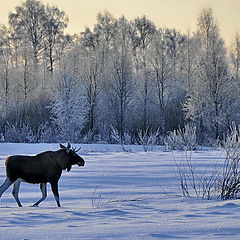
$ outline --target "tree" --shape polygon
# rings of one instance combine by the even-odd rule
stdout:
[[[240,36],[238,32],[237,32],[234,37],[233,41],[230,47],[229,52],[231,71],[231,77],[233,88],[234,91],[231,92],[232,100],[231,105],[228,107],[230,108],[228,116],[229,126],[234,120],[234,122],[239,123],[239,111],[240,103],[239,99],[240,91],[239,85],[240,87]]]
[[[181,55],[180,58],[180,68],[181,66],[183,76],[185,80],[186,85],[185,86],[186,91],[189,92],[191,91],[194,84],[195,75],[198,68],[198,58],[201,54],[200,50],[201,48],[200,42],[198,37],[195,34],[191,36],[191,35],[188,29],[188,33],[184,42],[183,42]]]
[[[235,35],[234,40],[231,46],[230,51],[230,58],[232,66],[233,75],[236,80],[239,81],[240,77],[240,36],[238,32]]]
[[[76,77],[73,72],[71,64],[71,60],[70,56],[65,55],[61,62],[61,71],[56,75],[57,77],[56,81],[57,91],[53,93],[52,100],[50,107],[51,107],[51,117],[54,124],[57,128],[59,132],[61,141],[79,142],[81,138],[81,132],[83,129],[85,124],[87,111],[86,102],[83,89],[82,90],[81,86],[77,80],[76,82]]]
[[[89,28],[85,28],[85,31],[81,33],[80,46],[81,62],[80,66],[81,70],[80,76],[86,88],[87,93],[88,113],[88,117],[87,132],[91,133],[92,139],[98,130],[97,128],[99,117],[99,103],[100,97],[102,90],[103,80],[105,68],[106,67],[104,63],[105,60],[103,56],[102,41],[99,36],[99,32],[92,32]]]
[[[35,67],[39,66],[38,65],[39,59],[40,54],[43,52],[44,48],[44,44],[45,30],[44,25],[46,16],[45,13],[45,8],[43,4],[39,1],[37,0],[27,0],[27,1],[16,7],[16,12],[14,13],[10,13],[9,18],[9,23],[10,25],[19,35],[21,37],[27,36],[28,39],[31,43],[33,52]]]
[[[101,63],[99,60],[99,52],[97,51],[83,51],[85,52],[81,57],[81,72],[80,74],[81,80],[84,84],[86,91],[88,107],[88,117],[87,132],[96,133],[97,129],[98,109],[98,105],[100,97],[102,81],[102,68]]]
[[[198,18],[198,31],[199,39],[201,42],[201,56],[198,65],[198,71],[196,77],[197,79],[194,88],[186,103],[187,115],[190,119],[199,121],[201,131],[205,126],[209,134],[213,134],[215,139],[219,138],[221,133],[220,128],[223,123],[226,116],[226,112],[228,111],[228,104],[231,96],[230,92],[232,89],[231,81],[228,72],[228,66],[226,58],[226,52],[224,43],[219,34],[219,30],[214,19],[212,9],[203,9]]]
[[[141,71],[143,78],[143,87],[142,85],[143,93],[143,129],[146,129],[148,124],[147,122],[148,106],[148,100],[150,80],[147,63],[147,59],[146,58],[149,45],[156,30],[156,28],[154,24],[144,16],[141,18],[137,18],[133,21],[131,23],[132,26],[131,31],[130,29],[133,45],[133,49],[135,53],[136,51],[135,55],[138,59],[139,60],[135,61],[137,63],[136,67],[137,71]]]
[[[94,27],[94,30],[93,30],[95,38],[99,45],[99,49],[101,49],[102,61],[104,67],[107,63],[109,54],[109,51],[112,46],[113,40],[115,36],[116,32],[116,24],[117,24],[116,20],[112,15],[112,14],[107,11],[102,12],[104,13],[98,13],[97,18],[97,23]]]
[[[54,67],[54,64],[55,60],[57,56],[56,52],[59,46],[64,39],[64,30],[67,26],[68,21],[68,17],[66,16],[65,12],[61,11],[56,7],[53,7],[47,6],[45,12],[45,16],[46,14],[45,20],[43,26],[44,27],[46,36],[45,41],[45,53],[48,59],[48,69],[52,75]]]
[[[121,17],[118,22],[118,32],[114,40],[113,49],[111,59],[112,65],[111,63],[110,68],[109,91],[108,96],[110,100],[109,102],[111,111],[111,115],[113,115],[113,120],[117,130],[120,137],[121,142],[125,141],[124,140],[124,134],[126,130],[126,126],[129,113],[130,115],[130,108],[133,97],[132,95],[134,91],[134,83],[132,70],[131,49],[130,51],[131,42],[128,34],[129,30],[129,25],[127,21],[124,17]]]
[[[10,73],[10,65],[12,50],[11,52],[11,47],[9,42],[10,40],[10,36],[9,29],[4,25],[2,25],[0,29],[0,37],[1,35],[0,42],[0,67],[1,71],[0,78],[0,82],[3,87],[3,100],[4,104],[3,111],[3,116],[5,117],[8,115],[9,103],[10,98],[9,93],[10,85],[10,81],[9,77]]]
[[[171,63],[168,48],[166,39],[165,30],[160,28],[155,34],[151,43],[149,54],[149,58],[150,66],[154,82],[157,91],[157,103],[159,107],[160,117],[160,125],[161,132],[164,136],[166,132],[166,109],[170,92],[171,91],[169,82],[170,80],[171,68],[172,70]]]
[[[109,63],[110,52],[113,47],[113,43],[115,35],[117,30],[116,25],[116,20],[109,12],[105,11],[102,13],[98,13],[97,18],[97,22],[92,32],[88,27],[81,35],[81,44],[83,48],[81,51],[81,71],[80,75],[86,88],[86,93],[88,105],[88,118],[87,131],[91,133],[92,137],[99,131],[98,125],[100,124],[100,118],[103,117],[102,121],[105,125],[105,116],[103,113],[103,107],[99,108],[102,105],[104,105],[103,101],[103,86],[108,84],[108,72],[110,61]],[[99,103],[101,100],[101,104]]]
[[[165,39],[168,50],[168,54],[170,58],[172,67],[171,68],[171,73],[173,81],[177,81],[178,76],[176,75],[178,71],[179,62],[181,51],[181,46],[184,42],[185,38],[186,37],[181,34],[175,29],[168,29],[168,27],[165,31]]]

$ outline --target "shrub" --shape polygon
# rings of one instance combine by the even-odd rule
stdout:
[[[229,132],[224,138],[222,145],[225,152],[225,156],[223,164],[216,167],[210,172],[205,171],[201,173],[196,166],[192,160],[191,153],[190,154],[186,152],[186,156],[184,160],[176,161],[175,159],[176,174],[178,177],[179,184],[182,196],[191,196],[194,192],[196,196],[209,199],[214,195],[219,196],[222,200],[233,199],[237,198],[240,191],[240,126],[237,127],[234,122],[230,128]]]
[[[145,152],[153,150],[154,146],[156,143],[158,139],[159,135],[159,129],[156,130],[158,131],[152,132],[149,131],[149,127],[148,127],[144,130],[139,130],[138,132],[139,144],[142,145],[143,148]]]
[[[189,196],[187,197],[193,196],[200,197],[204,199],[210,199],[214,196],[217,195],[216,186],[216,185],[218,181],[218,171],[216,167],[214,169],[207,171],[208,170],[201,171],[201,170],[197,168],[197,166],[192,158],[192,152],[187,152],[187,150],[185,153],[185,157],[177,162],[175,159],[176,175],[178,179],[178,180],[181,193],[182,196]]]
[[[233,123],[228,134],[226,136],[223,141],[223,146],[225,150],[226,154],[225,160],[223,166],[222,173],[220,177],[219,182],[220,196],[222,200],[236,198],[240,190],[240,171],[239,167],[240,159],[240,126],[236,127],[235,123]]]
[[[37,139],[28,123],[16,122],[12,124],[11,125],[8,121],[6,124],[5,131],[5,141],[8,142],[13,142],[17,143],[21,142],[30,143],[35,143]]]
[[[196,147],[197,140],[196,135],[196,126],[195,126],[192,124],[188,124],[183,128],[185,129],[174,130],[174,131],[169,133],[168,136],[165,137],[164,143],[166,147],[167,150],[189,150],[187,151],[194,150]]]
[[[58,134],[55,127],[51,124],[49,122],[45,122],[47,123],[41,124],[39,126],[37,132],[37,141],[40,142],[50,143],[51,142],[58,142]]]

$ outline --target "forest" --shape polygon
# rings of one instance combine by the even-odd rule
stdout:
[[[39,142],[112,143],[137,144],[147,138],[154,137],[155,144],[162,144],[170,134],[179,135],[188,129],[194,133],[198,144],[209,146],[221,141],[233,124],[239,125],[240,91],[240,34],[236,33],[230,46],[226,47],[212,9],[208,8],[198,11],[196,32],[182,33],[176,29],[158,27],[144,15],[130,21],[124,17],[116,18],[107,10],[97,14],[94,28],[86,27],[84,31],[73,35],[65,33],[69,20],[67,14],[55,6],[51,6],[36,0],[26,0],[9,13],[7,25],[0,25],[0,142]]]

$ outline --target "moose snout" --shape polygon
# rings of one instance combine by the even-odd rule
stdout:
[[[85,165],[85,161],[83,160],[79,162],[76,164],[80,167]]]

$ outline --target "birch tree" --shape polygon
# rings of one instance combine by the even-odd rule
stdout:
[[[28,1],[22,3],[21,5],[16,7],[16,12],[14,13],[10,13],[9,18],[9,23],[14,30],[18,33],[21,33],[28,37],[28,40],[31,42],[33,53],[35,67],[39,66],[38,65],[40,54],[43,52],[44,48],[44,43],[45,31],[44,27],[45,17],[45,10],[44,6],[40,1],[36,0],[26,0]]]
[[[171,89],[170,90],[170,86],[171,64],[170,58],[168,52],[168,48],[166,40],[165,31],[164,29],[159,29],[155,34],[152,41],[149,52],[149,60],[154,82],[154,84],[156,87],[157,99],[157,103],[159,107],[160,129],[162,134],[165,135],[166,131],[166,110]]]
[[[3,112],[2,117],[6,118],[8,114],[10,97],[10,74],[11,56],[11,52],[12,52],[10,44],[10,35],[9,31],[5,25],[2,25],[0,29],[0,37],[1,35],[0,42],[0,67],[1,71],[0,76],[0,83],[2,87],[1,90],[3,90],[1,95],[3,96],[2,100],[3,104]]]
[[[92,32],[89,28],[85,28],[85,30],[82,34],[80,43],[81,53],[81,70],[80,74],[82,81],[85,85],[87,94],[86,94],[88,106],[88,115],[87,119],[88,119],[87,129],[86,129],[88,133],[94,137],[98,130],[99,110],[99,102],[101,97],[103,78],[104,66],[102,55],[102,51],[99,36],[97,32]]]
[[[230,59],[232,66],[233,77],[238,81],[240,80],[240,34],[237,32],[234,37],[234,40],[230,48]]]
[[[117,27],[118,27],[118,32],[114,40],[114,44],[111,59],[112,64],[110,65],[111,73],[111,77],[109,83],[109,93],[108,93],[111,112],[112,117],[117,130],[120,137],[121,142],[125,141],[124,140],[124,134],[126,130],[127,125],[126,125],[129,118],[130,111],[130,107],[133,97],[132,95],[135,89],[132,71],[132,62],[130,46],[131,43],[128,32],[129,32],[129,24],[126,19],[123,17],[119,19]]]
[[[148,119],[147,119],[149,103],[149,90],[151,79],[149,75],[148,65],[147,60],[147,52],[154,33],[155,33],[156,29],[155,25],[149,20],[144,16],[141,18],[137,18],[132,21],[131,24],[132,25],[131,34],[134,50],[135,52],[136,50],[136,56],[139,60],[135,61],[137,63],[136,68],[138,72],[141,72],[143,81],[141,85],[143,98],[143,117],[142,121],[143,123],[142,125],[143,129],[146,129],[148,124]]]
[[[48,5],[45,10],[45,19],[43,25],[45,32],[46,35],[44,41],[45,49],[45,53],[48,59],[48,69],[51,74],[53,73],[54,68],[54,64],[57,57],[58,56],[56,52],[58,51],[59,46],[64,40],[64,31],[67,26],[68,22],[68,18],[65,13],[65,12],[60,10],[56,7],[51,7]]]
[[[223,126],[225,117],[228,110],[229,97],[231,97],[231,79],[229,78],[228,67],[224,43],[219,34],[219,30],[214,18],[213,13],[211,9],[205,9],[200,12],[198,19],[198,29],[199,39],[201,42],[201,56],[199,60],[197,78],[194,90],[187,102],[187,117],[199,121],[201,131],[205,127],[210,136],[216,139],[220,138],[221,126]]]

